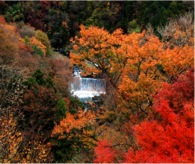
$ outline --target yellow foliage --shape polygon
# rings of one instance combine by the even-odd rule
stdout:
[[[0,118],[1,123],[0,130],[1,131],[0,138],[0,162],[3,163],[9,163],[14,161],[18,161],[19,157],[18,150],[20,148],[20,144],[22,140],[22,136],[21,132],[19,132],[16,128],[16,119],[15,121],[12,114],[11,114],[7,117],[9,118]]]
[[[52,157],[50,153],[50,146],[44,144],[39,142],[40,141],[36,141],[30,142],[32,141],[27,141],[22,134],[23,133],[19,131],[18,132],[16,119],[14,118],[12,114],[10,114],[7,118],[3,117],[0,117],[1,124],[0,129],[1,133],[0,134],[0,163],[15,163],[19,162],[24,163],[39,163],[48,162],[48,160],[52,161]],[[48,155],[50,155],[50,158],[48,158]]]

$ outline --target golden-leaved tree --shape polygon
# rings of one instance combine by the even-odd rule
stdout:
[[[156,94],[161,87],[161,83],[165,81],[171,82],[179,76],[180,74],[193,67],[193,45],[187,43],[182,46],[175,45],[174,47],[166,47],[167,43],[164,43],[150,31],[144,31],[141,33],[134,33],[127,35],[123,34],[119,28],[110,34],[106,30],[91,26],[92,27],[87,28],[81,25],[80,35],[72,39],[73,49],[70,55],[72,62],[80,67],[84,75],[94,74],[94,76],[101,75],[109,81],[119,94],[119,107],[121,111],[124,107],[136,112],[140,111],[146,114],[151,110],[153,96]],[[181,34],[183,36],[179,31],[177,34]]]
[[[52,145],[54,150],[58,150],[54,153],[57,163],[58,161],[69,162],[79,162],[83,161],[84,162],[89,161],[92,155],[92,151],[95,145],[96,145],[96,141],[94,128],[93,126],[95,122],[95,117],[94,112],[90,111],[85,112],[81,109],[79,109],[77,113],[73,114],[71,114],[68,110],[66,113],[66,117],[59,122],[59,124],[56,124],[53,130],[51,135],[53,139]],[[82,158],[83,154],[85,154],[85,158]],[[77,153],[80,152],[80,154]]]
[[[139,111],[139,110],[143,112],[148,113],[149,108],[152,104],[152,96],[157,92],[161,85],[161,81],[163,80],[163,76],[159,70],[159,64],[160,56],[162,52],[162,44],[156,36],[152,35],[148,35],[144,31],[140,34],[135,34],[135,33],[128,35],[128,39],[127,46],[129,46],[129,50],[127,63],[125,68],[121,77],[121,81],[118,88],[121,96],[125,101],[126,106],[133,111]]]
[[[82,70],[82,76],[89,75],[97,76],[101,74],[102,76],[107,77],[114,86],[116,85],[118,81],[121,74],[122,69],[124,68],[126,63],[126,57],[122,54],[127,52],[121,50],[120,52],[117,52],[118,48],[122,44],[125,37],[120,29],[115,30],[112,34],[109,34],[109,32],[103,29],[96,27],[90,26],[92,27],[87,28],[82,25],[79,27],[81,28],[80,33],[80,37],[76,37],[72,40],[73,46],[73,50],[70,54],[71,59],[73,63],[74,64],[79,66]]]

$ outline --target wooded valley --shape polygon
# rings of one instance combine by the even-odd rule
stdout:
[[[143,163],[194,163],[194,1],[188,1],[0,1],[0,8],[0,137],[0,163]],[[104,80],[105,93],[96,97],[100,103],[93,101],[84,102],[72,94],[70,87],[79,77],[90,79],[97,79]],[[73,76],[76,66],[80,70],[78,78]]]

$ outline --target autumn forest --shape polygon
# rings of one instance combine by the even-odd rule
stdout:
[[[47,1],[0,1],[0,163],[174,163],[194,163],[194,1],[188,1]],[[72,93],[71,87],[76,83],[80,83],[83,78],[83,85],[88,85],[87,81],[96,82],[95,87],[99,87],[101,81],[105,92],[84,101]],[[79,76],[75,77],[75,68],[79,69]],[[86,87],[82,87],[84,92]]]

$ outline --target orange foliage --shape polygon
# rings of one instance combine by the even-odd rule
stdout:
[[[26,44],[24,39],[22,38],[20,38],[19,41],[19,49],[22,50],[32,53],[33,51],[32,47],[31,46]]]
[[[86,113],[81,110],[79,110],[77,114],[73,115],[69,113],[66,114],[66,118],[60,121],[60,124],[55,126],[52,132],[52,136],[56,135],[57,134],[70,133],[72,129],[77,129],[79,130],[88,125],[92,124],[95,118],[93,114],[90,111],[86,112]]]
[[[185,46],[181,47],[176,47],[172,49],[169,48],[165,50],[162,54],[161,58],[161,62],[164,69],[165,70],[168,77],[169,78],[173,77],[176,78],[181,74],[187,70],[194,67],[194,46],[189,46],[186,44]]]
[[[34,37],[31,37],[28,44],[27,42],[26,44],[25,39],[21,38],[19,39],[20,43],[19,45],[20,49],[22,49],[29,52],[32,52],[33,50],[32,46],[35,45],[33,46],[37,46],[43,53],[45,57],[46,55],[46,46],[42,44],[43,43]]]
[[[81,25],[80,36],[71,40],[73,44],[73,51],[70,53],[71,61],[82,69],[81,75],[85,76],[91,74],[96,75],[100,74],[108,79],[114,87],[119,91],[120,95],[119,97],[125,100],[126,107],[131,108],[132,111],[139,111],[147,113],[151,111],[152,100],[154,96],[162,86],[162,82],[166,81],[171,82],[177,78],[180,74],[193,67],[193,46],[187,45],[187,44],[182,47],[176,46],[172,49],[168,48],[166,50],[164,44],[152,33],[148,33],[144,31],[141,33],[133,33],[125,36],[120,29],[115,30],[111,35],[106,30],[91,26],[92,27],[87,28]]]
[[[42,42],[38,40],[34,37],[32,37],[31,39],[30,37],[30,42],[31,44],[37,46],[40,50],[41,48],[42,53],[43,51],[44,57],[46,54],[46,46],[42,44]]]
[[[92,128],[93,125],[95,120],[95,116],[93,112],[90,111],[84,112],[81,110],[80,110],[75,114],[73,115],[67,112],[66,114],[66,118],[65,118],[62,120],[61,120],[59,125],[55,125],[51,135],[53,137],[57,137],[58,140],[64,140],[62,139],[70,140],[72,143],[71,147],[78,148],[78,142],[84,146],[86,148],[90,149],[95,145],[96,141],[94,137],[94,128]],[[76,141],[75,139],[76,137]]]
[[[117,54],[116,52],[118,45],[120,48],[120,44],[124,38],[124,35],[122,35],[122,30],[118,29],[111,34],[109,34],[106,30],[91,26],[87,29],[82,25],[79,27],[81,28],[80,33],[81,37],[76,37],[72,39],[71,40],[73,44],[73,50],[70,54],[71,60],[74,64],[79,65],[83,72],[83,75],[87,75],[92,74],[95,76],[99,74],[106,74],[115,84],[118,80],[119,75],[120,76],[121,71],[125,64],[125,60],[126,60],[123,56],[123,54]]]
[[[163,50],[162,49],[162,44],[157,37],[152,35],[148,36],[145,35],[145,31],[141,34],[134,33],[129,35],[126,45],[129,50],[127,63],[125,67],[121,76],[120,83],[118,87],[120,93],[123,99],[127,100],[128,107],[135,111],[138,109],[141,111],[148,112],[150,106],[152,105],[152,98],[155,93],[159,90],[161,86],[161,82],[164,78],[157,66],[160,62],[161,55]]]

